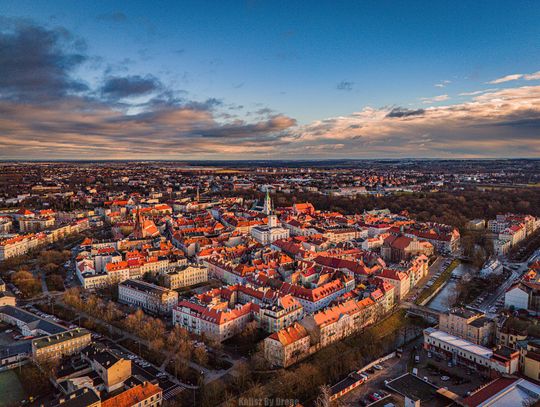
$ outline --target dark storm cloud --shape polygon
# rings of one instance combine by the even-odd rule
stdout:
[[[386,116],[386,117],[391,118],[398,118],[423,115],[426,111],[423,109],[416,109],[414,110],[405,108],[397,107],[398,108],[393,108]]]
[[[280,115],[272,117],[268,120],[255,123],[246,123],[243,121],[238,121],[232,124],[225,125],[215,128],[204,130],[198,132],[202,137],[213,138],[247,138],[261,134],[277,134],[279,132],[296,125],[296,120],[290,118],[286,116]]]
[[[110,77],[106,79],[101,89],[101,93],[106,97],[117,99],[146,95],[158,91],[162,89],[162,85],[158,78],[157,78],[152,75],[148,75],[143,77],[139,75],[131,75],[133,76],[117,77]]]
[[[218,107],[223,105],[223,101],[219,99],[215,98],[209,98],[203,102],[191,101],[185,104],[185,107],[195,110],[212,110]]]
[[[84,41],[78,39],[62,28],[47,29],[22,20],[1,19],[0,24],[0,90],[2,97],[20,101],[30,100],[43,102],[63,97],[69,94],[85,91],[89,88],[83,82],[72,77],[72,72],[88,59]]]

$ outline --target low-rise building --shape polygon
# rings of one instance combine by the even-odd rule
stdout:
[[[420,255],[431,256],[434,251],[434,246],[429,242],[424,240],[420,240],[415,237],[413,238],[402,235],[396,235],[392,234],[384,239],[384,242],[381,248],[381,256],[386,261],[399,262],[403,260],[408,260],[415,256]]]
[[[526,346],[521,352],[521,360],[522,373],[526,376],[536,381],[540,381],[540,344],[536,341],[530,341]]]
[[[22,334],[26,336],[49,335],[58,334],[66,331],[67,329],[60,325],[40,317],[23,309],[10,305],[6,305],[1,307],[0,308],[0,321],[16,326],[20,329]]]
[[[119,357],[107,349],[102,349],[92,345],[90,345],[81,351],[82,358],[88,362],[93,371],[95,371],[101,379],[103,383],[103,389],[107,392],[112,392],[121,388],[124,384],[132,375],[132,363],[130,360]]]
[[[509,288],[505,293],[504,302],[505,308],[509,308],[511,307],[517,310],[521,309],[529,311],[533,313],[538,313],[540,310],[540,283],[531,281],[520,281]]]
[[[481,387],[470,394],[460,402],[460,405],[468,407],[524,406],[535,405],[540,398],[540,386],[525,379],[515,377],[502,377],[498,378],[486,385]]]
[[[513,374],[518,370],[519,358],[519,351],[506,347],[499,347],[492,349],[482,346],[448,333],[434,328],[428,328],[424,330],[424,349],[440,356],[450,361],[455,364],[470,368],[488,377],[494,377],[501,374]]]
[[[91,333],[85,329],[81,328],[77,328],[71,330],[55,334],[32,340],[32,354],[35,359],[40,360],[57,358],[66,355],[70,355],[78,352],[87,346],[91,343]]]

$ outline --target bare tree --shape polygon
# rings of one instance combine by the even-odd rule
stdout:
[[[315,406],[318,407],[329,407],[330,405],[331,390],[329,386],[327,385],[323,385],[318,389],[320,389],[320,393],[315,402]]]

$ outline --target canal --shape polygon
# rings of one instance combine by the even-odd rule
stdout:
[[[455,277],[459,277],[476,272],[474,266],[462,262],[453,270],[452,275],[455,278],[451,278],[444,287],[427,305],[431,309],[442,312],[446,311],[449,307],[455,300],[458,281]]]

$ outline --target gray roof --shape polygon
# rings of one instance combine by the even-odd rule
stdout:
[[[13,318],[23,322],[27,325],[30,330],[38,329],[45,332],[49,334],[55,334],[64,332],[68,329],[60,325],[42,318],[34,314],[20,308],[14,306],[8,305],[0,307],[0,313],[7,315]]]
[[[86,407],[100,401],[99,397],[92,389],[84,388],[76,391],[68,395],[60,397],[64,400],[62,401],[58,400],[55,402],[51,403],[51,406],[72,407]]]

